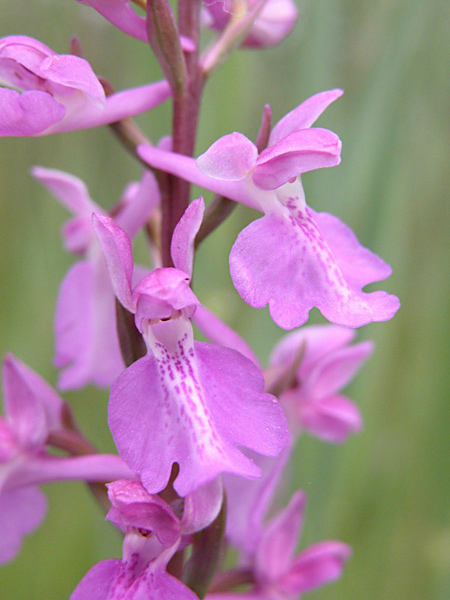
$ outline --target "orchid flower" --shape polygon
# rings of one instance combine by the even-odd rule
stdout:
[[[263,476],[260,480],[252,481],[229,475],[224,476],[227,498],[227,521],[226,528],[227,538],[233,546],[239,548],[243,557],[251,556],[262,533],[264,521],[273,502],[274,495],[282,480],[282,476],[298,437],[303,430],[327,442],[343,443],[350,434],[360,430],[362,421],[358,408],[347,398],[336,392],[348,384],[362,364],[372,352],[373,344],[368,341],[349,346],[355,335],[353,330],[335,326],[326,325],[307,327],[287,335],[275,346],[266,376],[266,388],[270,388],[276,377],[287,372],[295,366],[296,370],[288,377],[293,379],[288,388],[282,392],[279,398],[289,422],[291,437],[290,445],[276,458],[258,456],[252,453],[251,457],[262,470]],[[300,356],[300,363],[295,364]]]
[[[134,478],[134,474],[119,457],[111,455],[88,455],[80,457],[62,457],[49,455],[45,449],[49,435],[63,429],[63,402],[53,389],[34,372],[10,354],[3,363],[3,380],[5,411],[5,418],[0,417],[0,529],[2,533],[0,537],[0,563],[12,560],[19,550],[24,536],[30,533],[40,525],[45,515],[47,505],[45,497],[37,486],[42,483],[63,480],[110,481],[122,477]]]
[[[335,326],[326,325],[307,327],[284,336],[274,348],[266,378],[266,386],[269,390],[274,379],[294,367],[296,371],[289,375],[292,380],[288,388],[279,397],[288,419],[291,436],[290,446],[284,449],[277,458],[273,458],[251,455],[263,472],[263,478],[254,482],[230,475],[223,476],[227,494],[227,516],[226,533],[231,544],[239,549],[244,557],[252,554],[262,531],[264,520],[272,504],[276,489],[280,484],[285,467],[300,432],[306,431],[327,442],[343,443],[350,434],[360,430],[362,421],[358,408],[347,398],[337,393],[339,389],[348,384],[362,364],[372,352],[373,344],[368,341],[349,346],[355,335],[353,330]],[[295,362],[300,358],[299,365]]]
[[[174,462],[180,466],[173,487],[180,496],[185,496],[225,471],[248,477],[258,477],[260,472],[257,466],[237,449],[237,445],[244,446],[264,455],[277,455],[288,441],[285,417],[275,398],[264,392],[264,384],[261,372],[249,359],[232,349],[194,341],[191,320],[199,303],[189,285],[191,275],[195,236],[201,223],[204,207],[202,199],[191,204],[175,229],[172,241],[172,257],[175,267],[157,269],[142,279],[133,290],[131,284],[133,262],[129,238],[110,218],[94,216],[94,225],[107,262],[114,289],[119,300],[135,317],[136,326],[142,333],[148,353],[120,375],[110,390],[109,425],[120,454],[130,467],[139,474],[144,485],[150,493],[157,493],[166,487]]]
[[[26,36],[11,36],[0,39],[0,83],[13,89],[0,88],[0,100],[2,107],[0,118],[0,136],[36,136],[95,127],[116,122],[149,110],[169,98],[170,92],[168,84],[163,81],[116,93],[106,97],[101,83],[86,60],[74,55],[59,55],[39,41]]]
[[[349,383],[363,363],[373,351],[373,342],[367,341],[349,346],[355,335],[354,331],[336,326],[325,325],[307,327],[286,336],[275,346],[271,359],[271,367],[283,369],[294,363],[296,354],[303,352],[300,364],[297,368],[292,384],[279,398],[286,412],[290,424],[291,434],[296,435],[303,429],[325,441],[336,443],[343,443],[350,434],[359,431],[362,426],[362,420],[358,409],[352,401],[337,392]]]
[[[108,495],[112,506],[106,518],[116,524],[125,534],[122,560],[112,559],[100,562],[91,569],[77,587],[70,600],[142,600],[146,599],[159,600],[198,600],[196,595],[180,581],[166,572],[167,563],[179,547],[184,532],[192,533],[192,524],[185,519],[180,520],[170,506],[158,496],[149,494],[140,482],[121,480],[108,485]]]
[[[302,527],[306,495],[299,490],[293,496],[288,506],[277,515],[264,529],[256,546],[250,566],[254,582],[248,591],[236,592],[210,593],[206,600],[299,600],[299,595],[339,578],[351,551],[347,545],[337,541],[328,541],[317,543],[295,556],[294,553]]]
[[[241,46],[251,48],[270,48],[282,42],[292,30],[297,19],[298,10],[293,0],[267,0],[263,6]],[[233,14],[232,2],[227,0],[204,1],[203,23],[207,27],[220,31],[227,26]],[[244,4],[250,9],[256,4],[257,0],[244,0]]]
[[[340,164],[341,141],[331,131],[310,127],[329,104],[342,94],[342,90],[333,90],[312,96],[278,122],[271,132],[268,147],[259,154],[255,145],[240,133],[233,133],[218,140],[197,160],[148,146],[139,146],[140,156],[150,165],[178,176],[221,195],[264,212],[265,216],[253,222],[240,233],[230,253],[230,268],[234,285],[244,300],[253,307],[262,308],[268,304],[273,321],[285,329],[294,329],[307,321],[311,308],[317,307],[328,320],[339,325],[358,327],[370,322],[390,319],[399,307],[398,298],[381,291],[366,293],[361,290],[365,285],[388,277],[391,271],[389,266],[367,249],[361,246],[351,230],[335,217],[326,213],[316,213],[307,206],[299,176],[306,171]]]
[[[75,389],[91,383],[108,388],[125,367],[121,354],[116,326],[115,298],[104,258],[92,227],[92,213],[105,213],[90,197],[86,186],[80,179],[60,171],[35,167],[32,172],[34,177],[49,189],[61,203],[76,215],[64,227],[63,233],[66,249],[84,257],[69,270],[62,284],[57,304],[55,323],[56,343],[55,365],[62,370],[59,380],[60,389]],[[114,218],[127,232],[131,239],[135,237],[159,202],[159,190],[154,176],[145,170],[141,182],[133,182],[126,187]],[[141,267],[138,273],[144,275]]]

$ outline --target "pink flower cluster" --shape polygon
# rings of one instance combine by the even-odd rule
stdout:
[[[267,111],[256,143],[236,131],[219,139],[195,160],[186,149],[195,141],[195,116],[204,81],[235,47],[266,48],[279,44],[294,27],[297,11],[291,0],[252,0],[205,2],[202,13],[178,27],[168,1],[139,2],[147,13],[136,12],[129,0],[81,0],[125,33],[151,46],[168,80],[110,94],[86,60],[74,55],[59,55],[40,42],[21,35],[0,39],[0,134],[4,136],[38,136],[117,123],[135,157],[148,166],[140,181],[129,184],[110,213],[92,200],[85,184],[77,177],[50,168],[34,167],[31,174],[73,214],[63,230],[64,246],[78,258],[61,285],[55,316],[55,366],[60,370],[58,386],[63,392],[92,384],[110,389],[108,421],[119,456],[98,453],[81,433],[67,404],[41,378],[11,355],[3,364],[5,415],[0,420],[0,562],[15,558],[24,537],[40,525],[46,510],[45,497],[38,486],[45,482],[74,479],[96,484],[109,508],[107,518],[123,532],[123,558],[101,561],[86,574],[72,595],[72,600],[190,600],[205,597],[211,600],[289,600],[339,577],[351,552],[346,543],[323,541],[295,554],[304,518],[305,494],[298,489],[284,509],[274,506],[274,495],[298,438],[304,431],[330,443],[341,443],[363,426],[357,406],[340,393],[373,350],[369,341],[352,344],[355,327],[392,318],[399,306],[398,298],[382,291],[363,292],[366,285],[389,277],[391,267],[359,243],[353,232],[334,215],[315,212],[306,202],[300,176],[309,171],[339,165],[342,144],[335,132],[312,126],[326,108],[343,94],[339,89],[313,95],[271,127]],[[264,213],[239,233],[230,254],[231,281],[244,301],[254,308],[268,307],[275,324],[289,332],[277,343],[265,371],[246,341],[203,305],[192,288],[194,257],[206,226],[214,229],[215,208],[230,200]],[[150,109],[172,96],[175,114],[172,137],[155,146],[134,138],[128,119]],[[154,265],[135,266],[131,242],[142,230],[147,235]],[[185,23],[201,23],[217,32],[214,43],[199,56],[199,32]],[[217,195],[206,209],[202,198],[189,202],[187,181]],[[230,571],[224,570],[220,548],[228,545],[239,551],[238,564]],[[302,328],[315,306],[331,324]],[[195,341],[194,324],[210,342]],[[185,18],[188,4],[180,0],[179,19]],[[52,447],[66,452],[55,456]]]

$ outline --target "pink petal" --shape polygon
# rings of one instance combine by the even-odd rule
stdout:
[[[144,529],[155,533],[161,543],[165,546],[172,546],[180,536],[180,527],[178,519],[168,504],[158,496],[149,494],[139,481],[119,480],[107,485],[108,489],[108,496],[111,502],[112,506],[106,518],[114,523],[126,532],[128,527]]]
[[[111,218],[93,214],[93,226],[105,257],[114,292],[119,300],[125,308],[134,313],[135,307],[131,295],[132,289],[133,259],[131,245],[130,241],[124,230],[117,226]]]
[[[69,101],[65,102],[66,106],[73,109],[62,122],[57,124],[47,133],[56,133],[90,128],[110,124],[148,111],[166,100],[170,95],[170,88],[166,81],[161,81],[115,93],[107,97],[104,106],[99,106],[98,102],[87,102],[81,107],[77,104],[71,108]]]
[[[54,55],[55,52],[38,40],[24,35],[13,35],[4,37],[0,39],[0,56],[11,58],[25,65],[27,69],[34,72],[39,66],[43,57]]]
[[[181,522],[182,533],[186,535],[199,531],[211,524],[218,515],[222,506],[224,496],[223,489],[222,479],[220,476],[186,496],[184,503],[183,515]]]
[[[204,174],[197,166],[195,159],[147,145],[138,146],[138,153],[140,157],[152,167],[159,169],[180,177],[185,180],[223,196],[251,207],[259,210],[259,204],[254,199],[251,194],[246,188],[244,181],[231,181],[214,178]]]
[[[5,405],[5,412],[9,423],[22,448],[33,449],[44,444],[48,435],[48,424],[44,404],[39,396],[33,389],[33,382],[28,376],[30,371],[10,353],[3,362],[3,382]],[[41,391],[44,391],[45,382],[41,382]],[[55,395],[52,390],[51,396]]]
[[[133,302],[136,307],[136,323],[139,329],[143,331],[143,322],[150,319],[170,319],[176,311],[184,311],[187,316],[191,316],[199,304],[198,300],[189,285],[190,277],[184,272],[174,268],[157,268],[147,275],[137,284],[133,292]]]
[[[131,188],[131,192],[126,198],[124,206],[115,217],[116,224],[122,228],[132,241],[145,225],[150,215],[160,205],[160,194],[158,185],[155,176],[148,170],[144,170],[141,181]]]
[[[355,335],[354,330],[332,325],[319,325],[317,326],[308,326],[301,329],[285,335],[275,346],[270,359],[270,365],[285,367],[292,363],[297,356],[302,346],[305,349],[302,357],[298,375],[299,379],[304,379],[322,358],[345,346],[351,342]]]
[[[367,341],[352,346],[339,349],[336,352],[328,354],[316,367],[311,373],[307,383],[308,392],[316,398],[322,398],[339,390],[346,386],[353,378],[364,362],[373,351],[373,342]]]
[[[248,34],[242,43],[242,47],[259,48],[267,48],[275,46],[283,40],[290,32],[294,26],[297,16],[297,9],[294,3],[290,0],[268,0],[258,14]],[[220,1],[215,2],[204,2],[206,12],[203,16],[204,26],[222,31],[229,22],[230,18],[231,9],[226,2]],[[248,7],[250,11],[256,7],[257,3],[253,1],[248,3]]]
[[[301,428],[324,441],[332,443],[343,443],[353,433],[360,431],[362,427],[362,419],[359,410],[355,404],[345,397],[338,395],[334,395],[319,399],[307,398],[298,398],[294,390],[285,393],[281,399],[289,414],[296,413]]]
[[[316,306],[329,321],[343,326],[358,327],[370,322],[390,319],[399,307],[398,299],[383,292],[364,293],[357,287],[351,285],[358,280],[373,280],[370,275],[375,274],[370,258],[375,256],[366,249],[355,244],[353,262],[366,270],[357,277],[350,264],[341,263],[333,257],[334,239],[328,246],[328,239],[324,239],[318,225],[321,221],[312,210],[307,207],[300,210],[292,210],[292,218],[271,214],[255,221],[242,231],[232,249],[230,256],[231,275],[236,289],[247,303],[256,308],[261,308],[269,304],[271,316],[280,327],[287,329],[298,327],[307,320],[310,309]],[[351,274],[350,281],[345,279],[346,272]]]
[[[21,94],[15,90],[5,89],[0,89],[0,103],[2,107],[0,114],[0,136],[31,136],[40,134],[45,132],[48,128],[62,120],[66,112],[65,107],[56,101],[49,93],[40,91],[33,91],[25,92]]]
[[[145,17],[138,15],[133,9],[129,0],[76,0],[82,4],[90,6],[120,30],[129,35],[148,44],[148,38]],[[182,35],[180,38],[182,49],[186,52],[193,52],[195,48],[194,42]]]
[[[32,175],[41,183],[70,211],[75,215],[75,218],[66,223],[64,230],[64,240],[66,249],[72,252],[81,254],[86,252],[89,246],[96,239],[92,229],[92,212],[101,213],[104,211],[91,199],[87,188],[83,181],[77,177],[61,171],[39,167],[33,167],[31,171]]]
[[[20,550],[23,538],[39,527],[44,518],[47,511],[47,501],[45,495],[37,488],[32,486],[6,491],[0,491],[0,563],[5,563],[13,560]]]
[[[217,179],[229,181],[235,181],[243,179],[255,165],[258,155],[257,147],[247,138],[243,134],[237,133],[232,133],[221,138],[211,145],[210,148],[197,159],[196,163],[200,171],[206,175]]]
[[[321,92],[309,98],[282,118],[274,127],[269,138],[269,145],[274,145],[294,132],[303,129],[310,128],[313,124],[332,102],[339,98],[344,92],[339,89]]]
[[[74,265],[65,278],[61,286],[56,309],[55,326],[56,343],[55,366],[63,369],[58,382],[61,389],[77,389],[91,383],[104,387],[109,386],[124,369],[116,328],[115,298],[105,261],[101,255],[92,260],[80,262]]]
[[[44,59],[39,70],[39,76],[53,84],[73,89],[84,93],[91,99],[101,105],[105,104],[105,92],[100,82],[87,61],[79,57],[71,55],[52,55]],[[59,94],[61,92],[58,87]]]
[[[250,360],[259,368],[261,368],[260,362],[248,344],[232,329],[211,311],[200,305],[197,308],[192,318],[195,324],[206,337],[213,343],[230,348],[237,351]]]
[[[336,166],[340,163],[341,142],[337,135],[325,129],[314,128],[296,131],[280,141],[276,144],[269,147],[261,153],[257,160],[256,166],[252,175],[253,182],[259,187],[265,190],[276,189],[289,181],[305,172],[320,168]]]
[[[36,90],[50,92],[46,80],[41,77],[40,69],[43,61],[48,57],[56,55],[52,50],[40,42],[26,36],[8,36],[0,40],[0,83],[12,88],[23,91]]]
[[[297,545],[303,524],[303,518],[306,496],[302,491],[297,491],[292,497],[287,507],[278,514],[267,526],[260,540],[255,558],[255,576],[258,583],[269,585],[275,582],[286,574],[290,569],[295,549]]]
[[[17,487],[72,480],[90,482],[106,482],[124,478],[131,479],[136,478],[136,474],[132,471],[119,456],[107,454],[93,454],[71,457],[64,457],[45,454],[43,452],[29,455],[16,464],[5,483],[7,489],[13,489]]]
[[[334,541],[327,541],[313,545],[297,557],[291,569],[280,582],[280,586],[283,591],[288,594],[297,594],[306,592],[337,579],[341,576],[346,562],[351,554],[351,550],[349,546],[340,542]]]
[[[146,27],[146,22],[144,17],[138,15],[133,9],[129,0],[76,0],[80,3],[93,8],[106,19],[123,32],[131,36],[144,42],[148,43],[148,37]]]
[[[101,208],[91,199],[89,192],[85,184],[80,178],[58,170],[36,166],[31,169],[31,174],[41,183],[71,212],[76,216],[87,216],[91,217],[92,212],[102,212]]]
[[[10,421],[1,416],[0,417],[0,464],[6,463],[15,459],[20,451],[18,445],[18,441]],[[5,481],[10,477],[9,469],[2,469],[0,472],[0,486],[3,486]]]
[[[263,474],[259,480],[249,480],[227,474],[223,476],[226,490],[227,506],[227,513],[226,534],[230,543],[241,551],[247,557],[252,557],[256,551],[257,545],[263,532],[263,524],[270,508],[276,491],[280,484],[280,479],[291,453],[291,444],[275,458],[262,456],[248,450],[244,453],[260,467]]]
[[[283,41],[292,30],[296,22],[298,12],[295,3],[290,0],[268,0],[264,5],[253,25],[249,34],[244,41],[243,47],[260,48],[269,48],[277,45]]]
[[[39,405],[44,412],[47,425],[47,431],[53,431],[63,427],[62,419],[63,401],[53,388],[34,371],[11,354],[8,354],[5,359],[5,365],[8,364],[16,373],[16,377],[21,379],[24,385],[31,389]],[[9,401],[9,393],[5,388],[5,403],[9,415],[9,409],[8,405]],[[12,402],[17,403],[14,397]]]
[[[205,208],[203,198],[199,198],[191,203],[175,228],[172,239],[171,246],[171,254],[175,267],[191,276],[192,272],[194,255],[194,244],[196,235],[200,227],[202,221]]]

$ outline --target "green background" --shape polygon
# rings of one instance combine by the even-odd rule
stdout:
[[[341,582],[307,595],[308,599],[447,600],[450,594],[449,363],[450,228],[449,223],[450,79],[448,75],[450,6],[447,0],[312,0],[299,3],[300,19],[291,37],[277,49],[261,52],[241,52],[233,56],[213,77],[206,90],[197,149],[199,154],[221,135],[236,130],[255,138],[263,105],[270,102],[276,120],[315,92],[340,86],[347,92],[318,122],[338,133],[343,141],[342,164],[337,168],[311,173],[304,178],[308,202],[314,209],[333,212],[351,226],[363,242],[393,266],[393,276],[379,287],[399,295],[403,306],[392,322],[368,325],[359,332],[360,338],[376,340],[376,352],[348,391],[361,407],[365,424],[363,432],[338,448],[305,436],[298,447],[291,486],[307,489],[309,500],[302,546],[323,539],[342,539],[355,551]],[[68,214],[27,173],[33,164],[65,170],[85,179],[94,199],[107,208],[116,201],[128,180],[140,178],[139,169],[106,128],[36,139],[4,139],[0,141],[0,351],[12,351],[54,384],[52,318],[59,285],[74,258],[62,251],[60,229]],[[0,570],[0,600],[65,600],[88,569],[99,559],[120,555],[120,539],[81,484],[47,485],[50,509],[44,525],[27,539],[16,561]],[[2,2],[0,35],[24,34],[36,37],[60,53],[67,52],[70,37],[77,36],[96,72],[106,76],[118,90],[161,77],[146,45],[122,35],[92,11],[72,1]],[[231,286],[226,258],[237,233],[255,215],[239,207],[227,223],[202,246],[196,265],[195,279],[197,295],[253,343],[263,361],[282,334],[265,312],[247,308]],[[106,428],[107,392],[91,389],[67,395],[86,434],[105,450],[114,448]],[[138,120],[154,141],[168,133],[169,111],[167,105]]]

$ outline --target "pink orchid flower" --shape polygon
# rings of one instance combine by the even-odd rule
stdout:
[[[290,0],[267,0],[264,4],[245,39],[242,43],[242,47],[255,48],[267,48],[275,46],[282,42],[292,30],[297,20],[298,11],[295,3]],[[218,31],[223,30],[228,24],[233,12],[232,2],[228,0],[204,1],[204,8],[203,21],[205,26]],[[252,9],[258,0],[247,0],[247,9]]]
[[[63,281],[57,303],[55,323],[56,346],[55,365],[62,370],[59,380],[60,389],[76,389],[91,383],[108,388],[125,367],[121,354],[116,325],[115,297],[105,262],[92,226],[92,213],[105,213],[91,198],[85,184],[78,178],[57,170],[34,167],[32,173],[59,201],[75,215],[64,227],[63,234],[65,245],[68,250],[82,256],[82,260],[78,262],[71,268]],[[159,188],[153,175],[146,170],[140,182],[133,182],[126,187],[115,214],[115,220],[133,239],[159,204]],[[147,272],[140,266],[137,271],[138,276]]]
[[[292,329],[305,323],[312,308],[317,307],[328,320],[339,325],[358,327],[370,322],[390,319],[399,307],[398,298],[381,291],[366,293],[361,290],[366,284],[384,279],[391,273],[390,267],[374,254],[360,245],[352,231],[334,216],[326,213],[316,213],[307,206],[299,176],[304,172],[340,164],[341,141],[332,131],[310,127],[329,104],[342,94],[342,90],[333,90],[312,96],[278,122],[271,133],[268,147],[260,153],[252,142],[240,133],[233,133],[218,140],[197,160],[148,146],[140,146],[139,151],[142,158],[152,166],[178,176],[221,195],[264,212],[265,216],[253,222],[240,233],[230,253],[231,276],[238,292],[247,303],[256,308],[262,308],[268,304],[272,318],[283,329]]]
[[[88,455],[81,457],[61,457],[48,454],[46,446],[49,435],[64,429],[62,412],[63,402],[53,389],[34,372],[10,354],[3,363],[3,378],[5,418],[0,417],[0,529],[2,533],[0,537],[0,563],[12,560],[19,551],[23,538],[37,528],[45,517],[47,505],[45,496],[37,486],[42,483],[65,480],[108,481],[122,477],[134,478],[134,474],[117,455]]]
[[[356,404],[337,392],[349,382],[373,350],[373,344],[368,341],[350,346],[355,334],[353,330],[336,326],[325,325],[306,327],[284,336],[274,349],[270,363],[271,367],[266,376],[266,385],[270,388],[272,379],[288,371],[301,355],[300,363],[297,367],[290,387],[281,394],[280,400],[288,419],[291,436],[290,444],[276,459],[250,454],[251,458],[261,468],[263,475],[260,480],[252,481],[225,474],[224,479],[227,495],[227,515],[226,534],[231,544],[240,550],[243,557],[252,555],[262,533],[264,521],[272,504],[275,491],[282,481],[283,472],[300,433],[306,431],[327,442],[342,443],[353,433],[358,432],[362,426],[362,419]]]
[[[125,233],[107,217],[94,216],[94,225],[107,262],[114,289],[119,300],[135,317],[136,324],[143,336],[148,351],[147,355],[134,363],[119,376],[111,390],[109,412],[109,425],[120,454],[130,467],[139,474],[144,485],[150,493],[157,493],[167,486],[173,463],[179,464],[179,473],[173,485],[179,496],[185,496],[213,479],[222,472],[230,472],[246,477],[259,477],[260,469],[237,449],[237,445],[248,447],[261,454],[277,455],[288,441],[285,417],[275,398],[265,393],[262,374],[252,361],[232,349],[194,341],[191,320],[199,303],[189,285],[192,268],[194,239],[200,225],[204,208],[203,201],[197,200],[191,204],[175,230],[172,242],[172,256],[175,268],[157,269],[145,277],[132,289],[133,260],[129,240]]]
[[[253,557],[249,565],[253,575],[254,583],[249,591],[216,593],[209,594],[206,600],[299,600],[301,594],[321,586],[340,577],[351,550],[346,544],[336,541],[328,541],[317,543],[295,556],[294,555],[303,524],[303,517],[306,498],[304,492],[298,491],[293,496],[288,506],[282,511],[265,527],[256,546]]]
[[[286,336],[275,346],[271,359],[271,366],[284,369],[295,361],[295,356],[300,352],[304,353],[296,372],[293,385],[283,393],[280,399],[288,417],[291,433],[295,435],[304,430],[327,442],[343,443],[351,433],[358,432],[362,426],[362,418],[356,405],[346,397],[338,393],[340,389],[348,384],[373,350],[373,342],[367,341],[350,346],[355,336],[354,331],[336,326],[325,325],[307,327]]]
[[[13,89],[0,88],[0,136],[38,136],[68,131],[90,128],[116,122],[149,110],[169,98],[170,92],[168,84],[163,81],[116,93],[106,97],[103,87],[87,61],[74,55],[59,55],[37,40],[24,36],[11,36],[0,39],[0,83]]]
[[[170,506],[158,496],[149,494],[139,482],[121,480],[108,485],[108,495],[112,506],[106,518],[112,521],[125,532],[122,560],[112,559],[100,562],[91,569],[77,587],[70,600],[142,600],[147,597],[156,600],[198,600],[196,595],[180,581],[166,572],[166,565],[179,547],[184,533],[192,533],[192,524],[184,518],[180,520]]]

